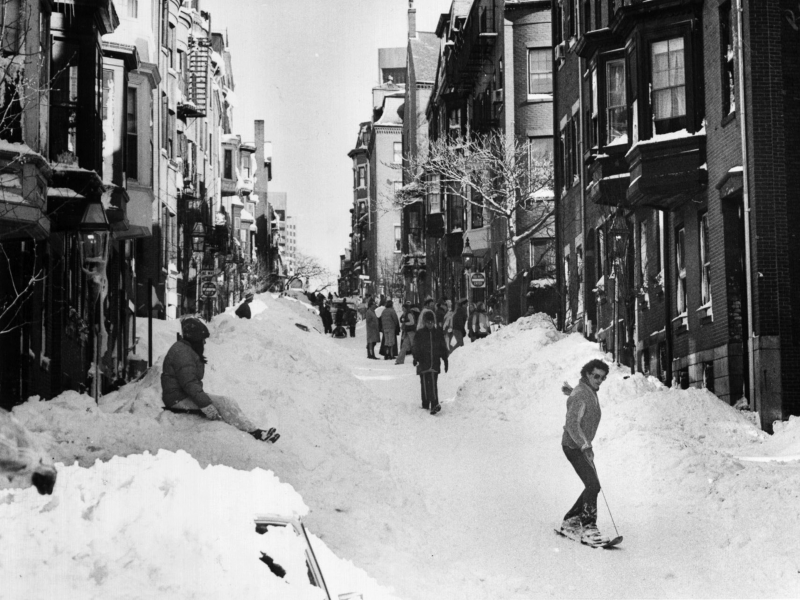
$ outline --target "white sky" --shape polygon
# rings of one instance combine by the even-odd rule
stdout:
[[[329,268],[338,271],[340,255],[349,241],[349,209],[352,203],[351,159],[347,155],[356,140],[358,124],[371,117],[371,88],[378,83],[377,48],[406,46],[408,0],[235,0],[201,0],[201,10],[210,12],[214,31],[228,30],[238,105],[234,112],[234,132],[249,140],[253,138],[253,120],[265,119],[266,139],[273,141],[273,178],[269,190],[288,192],[288,212],[298,219],[298,250],[319,258]],[[418,31],[434,31],[440,13],[449,10],[450,0],[415,0]]]

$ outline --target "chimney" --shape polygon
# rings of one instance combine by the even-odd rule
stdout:
[[[408,21],[408,35],[409,39],[414,39],[417,37],[416,24],[416,10],[413,5],[413,0],[409,0]]]

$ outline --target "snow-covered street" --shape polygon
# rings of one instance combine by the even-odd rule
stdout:
[[[14,410],[16,417],[46,442],[60,472],[53,497],[39,496],[33,488],[0,490],[0,540],[15,552],[0,555],[1,598],[319,598],[318,591],[301,581],[277,578],[258,559],[261,541],[252,526],[255,514],[277,512],[303,515],[333,598],[348,592],[360,592],[365,600],[569,598],[800,597],[800,517],[795,509],[800,493],[800,419],[792,419],[767,437],[744,415],[702,390],[671,391],[650,380],[614,369],[599,393],[603,417],[595,444],[597,469],[623,544],[616,550],[594,550],[556,536],[554,530],[583,487],[560,449],[565,405],[561,382],[577,383],[580,367],[590,358],[602,358],[593,343],[557,332],[546,318],[528,317],[452,354],[449,372],[438,379],[443,411],[435,417],[420,409],[419,384],[409,357],[405,365],[367,359],[361,322],[356,337],[338,340],[320,334],[319,319],[305,302],[263,294],[256,298],[250,322],[222,314],[210,324],[205,385],[208,392],[233,396],[258,424],[277,428],[283,437],[274,445],[261,443],[225,424],[161,411],[160,359],[144,379],[102,399],[100,408],[87,396],[69,392],[50,402],[30,401]],[[154,357],[163,357],[180,326],[177,321],[155,322]],[[598,517],[601,531],[615,533],[602,495]]]

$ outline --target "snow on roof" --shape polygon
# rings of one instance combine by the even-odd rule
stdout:
[[[436,71],[440,46],[440,42],[435,33],[423,32],[418,32],[416,39],[410,39],[411,55],[415,76],[417,82],[434,83],[436,76]]]
[[[248,210],[244,209],[242,209],[240,215],[241,222],[242,221],[250,221],[250,222],[254,221],[254,217],[253,216]]]
[[[404,97],[399,95],[394,95],[390,96],[386,96],[383,100],[383,110],[380,117],[375,123],[375,125],[402,125],[403,121],[398,112],[400,108],[404,103]]]

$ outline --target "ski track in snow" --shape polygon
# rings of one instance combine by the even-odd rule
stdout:
[[[219,464],[242,470],[267,469],[294,488],[310,510],[305,522],[333,553],[357,566],[378,582],[364,598],[442,599],[764,597],[800,597],[800,464],[789,462],[747,462],[746,458],[790,457],[800,452],[800,418],[778,426],[774,437],[764,435],[744,416],[703,390],[667,390],[654,381],[615,368],[599,393],[603,416],[595,443],[597,469],[624,544],[615,550],[590,549],[555,535],[553,530],[583,488],[560,448],[565,406],[561,381],[576,383],[582,363],[601,356],[596,346],[577,336],[560,334],[542,317],[526,318],[451,354],[450,372],[438,378],[443,410],[435,418],[420,408],[419,381],[409,357],[404,365],[366,359],[363,323],[358,324],[356,338],[335,339],[318,334],[318,316],[304,304],[261,294],[252,305],[254,318],[243,322],[223,315],[212,322],[205,384],[208,392],[232,395],[260,425],[276,427],[283,437],[275,446],[258,443],[224,424],[160,411],[159,360],[145,379],[104,398],[99,410],[88,397],[70,391],[48,403],[32,401],[13,411],[31,430],[42,433],[57,461],[86,467],[119,456],[184,449],[202,465]],[[155,356],[163,356],[179,328],[177,322],[155,322]],[[600,531],[615,533],[602,494],[598,510]],[[98,583],[99,598],[127,597]],[[39,504],[31,503],[30,527],[35,528]],[[154,583],[141,581],[143,598]]]

